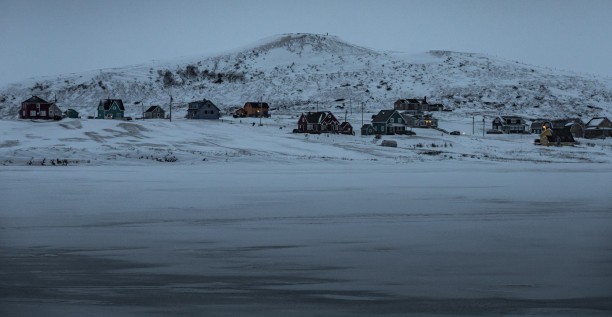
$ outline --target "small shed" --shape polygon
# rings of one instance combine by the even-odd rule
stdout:
[[[156,106],[152,106],[146,110],[144,114],[144,118],[149,119],[164,119],[165,117],[165,111],[161,106],[155,105]]]
[[[348,122],[347,123],[346,121],[341,123],[339,129],[339,133],[344,134],[354,135],[354,133],[352,125]]]
[[[71,108],[69,109],[68,109],[63,113],[64,117],[69,118],[79,118],[79,112]]]
[[[363,124],[363,125],[361,128],[361,135],[374,135],[374,126],[373,128],[372,124]]]

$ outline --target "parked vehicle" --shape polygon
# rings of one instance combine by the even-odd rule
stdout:
[[[451,134],[449,135],[461,135],[460,131],[453,131],[449,133]]]
[[[392,147],[397,147],[397,142],[394,140],[383,140],[381,144],[381,146]]]

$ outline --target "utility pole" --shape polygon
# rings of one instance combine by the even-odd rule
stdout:
[[[362,123],[362,127],[363,127],[364,121],[364,104],[362,101],[361,107],[362,121],[361,119]]]
[[[260,106],[260,122],[259,126],[262,126],[263,109],[262,101],[262,97],[260,96],[259,104]]]
[[[476,134],[475,133],[475,117],[473,114],[473,131],[472,135]]]
[[[172,105],[173,99],[171,94],[170,96],[170,104],[169,109],[170,107],[169,119],[171,123],[172,120]]]

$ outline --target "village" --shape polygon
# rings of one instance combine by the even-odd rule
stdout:
[[[606,117],[595,117],[585,122],[580,118],[538,118],[528,119],[518,115],[500,115],[492,118],[490,128],[484,129],[485,120],[484,116],[482,133],[493,134],[536,134],[540,136],[533,141],[537,145],[574,145],[577,138],[591,139],[612,137],[612,121]],[[371,116],[371,123],[365,123],[362,115],[361,136],[372,135],[379,139],[382,135],[415,135],[413,128],[435,129],[445,134],[462,135],[461,131],[448,131],[439,125],[439,120],[434,116],[434,112],[451,112],[440,103],[428,103],[426,96],[422,98],[402,99],[395,101],[391,109],[384,109]],[[320,111],[316,111],[301,113],[293,130],[294,133],[317,134],[325,133],[355,135],[356,131],[345,116],[342,122],[330,110]],[[141,101],[134,102],[134,106],[141,106],[142,116],[136,119],[125,115],[126,108],[122,99],[104,99],[99,102],[96,110],[97,115],[87,117],[91,119],[110,119],[119,120],[172,119],[172,105],[168,112],[159,105],[152,105],[146,109]],[[19,118],[30,120],[60,120],[64,118],[82,118],[77,110],[70,108],[64,111],[59,108],[57,101],[49,102],[37,96],[33,96],[21,103]],[[223,116],[222,112],[211,100],[203,99],[187,103],[185,119],[202,120],[220,120]],[[233,118],[269,118],[272,110],[267,102],[258,101],[256,102],[246,102],[243,107],[230,109],[230,113]],[[383,142],[382,145],[395,146],[394,142]]]

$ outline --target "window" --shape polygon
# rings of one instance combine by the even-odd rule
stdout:
[[[36,114],[36,110],[30,110],[30,117],[35,117],[37,113]]]
[[[47,116],[46,111],[42,110],[41,112],[40,110],[40,116],[46,116],[46,114]]]

